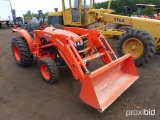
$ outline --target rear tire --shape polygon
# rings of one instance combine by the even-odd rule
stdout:
[[[135,29],[131,29],[126,32],[124,33],[123,34],[118,41],[118,45],[117,48],[118,54],[120,57],[124,55],[124,54],[131,53],[133,58],[134,58],[134,59],[136,66],[141,66],[146,63],[152,58],[156,51],[156,45],[154,40],[152,36],[148,33],[142,30]]]
[[[54,61],[55,60],[53,60],[50,58],[42,58],[39,62],[38,64],[41,75],[44,81],[50,84],[52,84],[56,82],[57,82],[60,77],[59,71],[58,67]]]
[[[16,37],[18,38],[13,38],[11,44],[12,52],[17,64],[21,67],[27,67],[31,65],[33,61],[33,56],[30,52],[30,50],[28,44],[24,38],[20,37]]]

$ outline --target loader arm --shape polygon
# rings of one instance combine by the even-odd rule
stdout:
[[[95,30],[87,30],[79,28],[72,28],[68,27],[64,29],[73,32],[77,34],[82,35],[87,33],[90,37],[89,36],[88,42],[92,44],[94,46],[90,48],[95,48],[95,52],[91,57],[91,55],[84,58],[83,57],[83,61],[87,60],[91,61],[94,56],[96,58],[95,59],[100,57],[102,60],[104,64],[105,65],[89,73],[84,74],[84,79],[82,83],[82,86],[80,94],[80,98],[87,104],[97,109],[98,111],[103,112],[113,101],[117,99],[117,97],[121,95],[123,91],[124,91],[132,84],[138,79],[138,77],[133,60],[130,54],[128,54],[118,59],[114,60],[110,59],[110,51],[112,55],[115,56],[115,54],[101,33]],[[131,69],[127,69],[129,65]]]
[[[133,27],[131,28],[140,29],[146,31],[155,39],[157,48],[158,50],[160,47],[160,21],[151,19],[143,18],[134,17],[130,17],[118,15],[104,13],[102,16],[104,22],[107,23],[113,23],[129,26]]]

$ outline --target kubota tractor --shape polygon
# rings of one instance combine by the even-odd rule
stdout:
[[[60,77],[59,66],[68,66],[70,69],[74,77],[81,82],[82,86],[80,94],[80,98],[87,104],[93,107],[99,111],[102,112],[114,101],[131,85],[138,79],[136,68],[133,60],[131,54],[127,54],[120,58],[117,58],[114,52],[111,48],[108,43],[100,32],[95,30],[89,30],[80,28],[68,27],[64,28],[64,30],[58,29],[51,27],[47,27],[40,31],[39,28],[33,29],[31,31],[30,27],[35,26],[39,26],[40,22],[34,23],[30,22],[27,29],[18,28],[13,30],[14,32],[18,32],[22,37],[13,38],[11,44],[13,55],[17,64],[21,67],[27,67],[31,65],[33,60],[34,55],[37,59],[40,72],[44,81],[50,84],[55,83]],[[96,58],[100,58],[105,65],[91,72],[87,64]],[[86,41],[88,43],[85,45]],[[116,59],[111,59],[114,57]]]

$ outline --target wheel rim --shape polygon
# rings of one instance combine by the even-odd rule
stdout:
[[[50,75],[46,65],[42,64],[40,66],[40,70],[43,77],[48,81],[50,79]]]
[[[20,58],[20,52],[17,46],[15,45],[14,44],[13,51],[14,51],[14,55],[17,61],[18,60],[19,62]]]
[[[144,48],[143,44],[139,39],[135,38],[131,38],[127,40],[124,42],[122,49],[123,47],[123,50],[124,54],[131,53],[133,58],[135,59],[138,58],[143,54]]]

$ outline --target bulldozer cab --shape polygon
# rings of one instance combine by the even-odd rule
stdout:
[[[66,26],[81,27],[86,27],[98,21],[102,21],[102,13],[114,13],[115,11],[110,9],[111,1],[111,0],[108,1],[108,9],[102,9],[104,8],[98,9],[94,9],[94,6],[95,0],[61,0],[62,6],[62,11],[57,11],[59,10],[55,9],[55,12],[49,13],[48,16],[48,20],[49,24],[57,28],[59,27],[56,27],[57,24]]]
[[[62,0],[63,16],[64,22],[67,26],[68,23],[68,25],[81,26],[85,23],[85,11],[93,8],[94,2],[94,0]]]

